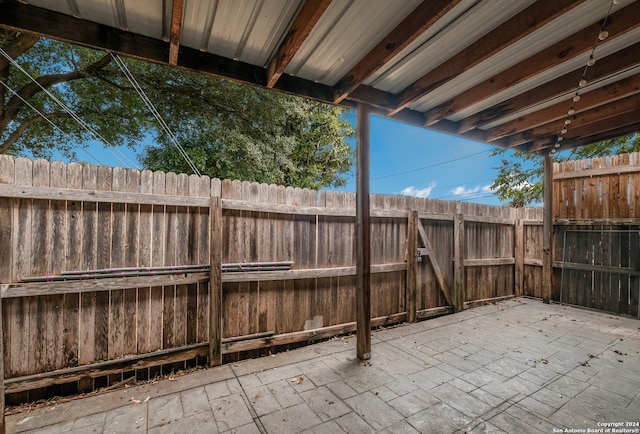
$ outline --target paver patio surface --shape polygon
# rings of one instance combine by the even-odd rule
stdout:
[[[561,305],[548,305],[536,300],[520,298],[433,319],[375,331],[372,336],[372,361],[362,364],[355,356],[355,336],[344,337],[268,357],[228,364],[178,377],[173,381],[165,380],[7,416],[7,432],[78,433],[111,432],[186,433],[295,433],[377,432],[396,433],[537,433],[606,431],[613,423],[623,423],[607,432],[640,432],[640,321]]]

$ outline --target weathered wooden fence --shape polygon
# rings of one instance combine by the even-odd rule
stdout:
[[[554,164],[554,273],[553,300],[640,317],[640,189],[640,153],[582,160]]]
[[[92,379],[112,374],[111,382],[122,380],[121,373],[193,359],[214,356],[313,340],[355,330],[355,194],[319,191],[167,173],[46,162],[0,156],[0,282],[4,284],[2,294],[3,357],[6,392],[14,394],[61,383],[80,382],[80,388],[92,388]],[[539,292],[536,222],[542,213],[537,209],[515,209],[396,196],[372,196],[372,324],[376,326],[453,312],[483,301]],[[222,289],[220,299],[209,287],[215,273],[204,270],[166,274],[107,276],[99,279],[23,282],[30,277],[59,275],[64,271],[156,267],[185,266],[266,261],[292,261],[292,270],[221,273]]]

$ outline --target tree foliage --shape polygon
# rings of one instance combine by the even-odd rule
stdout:
[[[220,79],[135,60],[123,59],[127,67],[200,172],[213,177],[238,179],[314,188],[342,186],[352,164],[352,149],[348,141],[354,134],[345,109]],[[0,152],[18,155],[28,152],[38,158],[51,158],[54,149],[72,160],[77,150],[96,140],[112,145],[137,146],[152,137],[139,160],[148,169],[182,172],[192,172],[186,162],[110,54],[0,29],[0,45],[39,85],[5,58],[0,56]],[[84,127],[54,101],[42,88],[67,105],[90,129]]]
[[[543,159],[538,155],[517,151],[510,154],[506,148],[496,148],[490,156],[500,158],[500,165],[496,167],[497,174],[491,189],[497,192],[500,200],[509,201],[512,206],[520,207],[537,202],[542,202],[543,190]],[[564,155],[556,155],[556,161],[578,160],[640,151],[640,134],[631,134],[574,149]]]

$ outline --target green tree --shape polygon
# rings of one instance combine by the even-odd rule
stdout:
[[[348,141],[354,132],[345,109],[241,84],[131,59],[122,59],[131,73],[201,173],[220,178],[229,178],[314,188],[342,186],[352,164],[352,149]],[[190,167],[159,124],[111,55],[85,48],[0,29],[0,47],[39,83],[34,83],[26,74],[4,57],[0,55],[0,152],[16,155],[30,153],[39,158],[51,158],[54,150],[74,160],[76,150],[97,139],[111,145],[135,146],[151,136],[155,144],[146,147],[140,160],[145,167],[155,170],[191,172]],[[93,132],[86,129],[52,99],[42,88],[66,104]]]
[[[490,156],[500,158],[500,165],[496,167],[497,174],[491,189],[497,192],[500,200],[509,201],[512,206],[521,207],[536,202],[542,202],[543,188],[543,159],[538,155],[517,151],[510,154],[506,148],[496,148]],[[640,151],[640,134],[632,134],[592,144],[571,150],[567,155],[560,156],[556,154],[556,161],[578,160],[609,155],[615,155]]]

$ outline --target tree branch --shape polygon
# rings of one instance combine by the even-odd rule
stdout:
[[[68,113],[64,112],[54,112],[52,113],[44,114],[44,118],[39,115],[34,116],[23,121],[9,136],[5,142],[0,145],[0,154],[4,153],[12,147],[20,138],[24,132],[26,130],[32,125],[38,122],[58,118],[69,118],[72,116]]]
[[[0,118],[0,134],[5,131],[10,122],[16,117],[22,108],[26,105],[24,101],[27,101],[43,90],[42,88],[46,89],[58,83],[67,82],[91,76],[93,76],[109,64],[112,58],[110,54],[106,54],[102,58],[91,64],[81,70],[60,74],[53,74],[41,76],[35,79],[38,84],[31,82],[20,89],[9,101],[6,106],[3,114]]]
[[[19,33],[6,47],[2,47],[5,52],[12,58],[15,59],[27,51],[41,39],[37,36],[33,35],[24,33]],[[0,58],[0,70],[9,66],[9,62],[4,56]]]
[[[20,34],[6,30],[4,32],[3,48],[10,58],[15,59],[31,48],[40,38],[36,36],[27,34]],[[9,60],[2,56],[0,59],[0,81],[6,83],[9,76]],[[0,118],[4,116],[5,109],[4,105],[6,94],[6,88],[2,85],[0,88]],[[10,44],[6,42],[10,40]]]
[[[129,86],[124,86],[117,83],[109,79],[103,74],[96,74],[95,77],[118,89],[122,91],[129,91],[133,90],[133,87]]]

